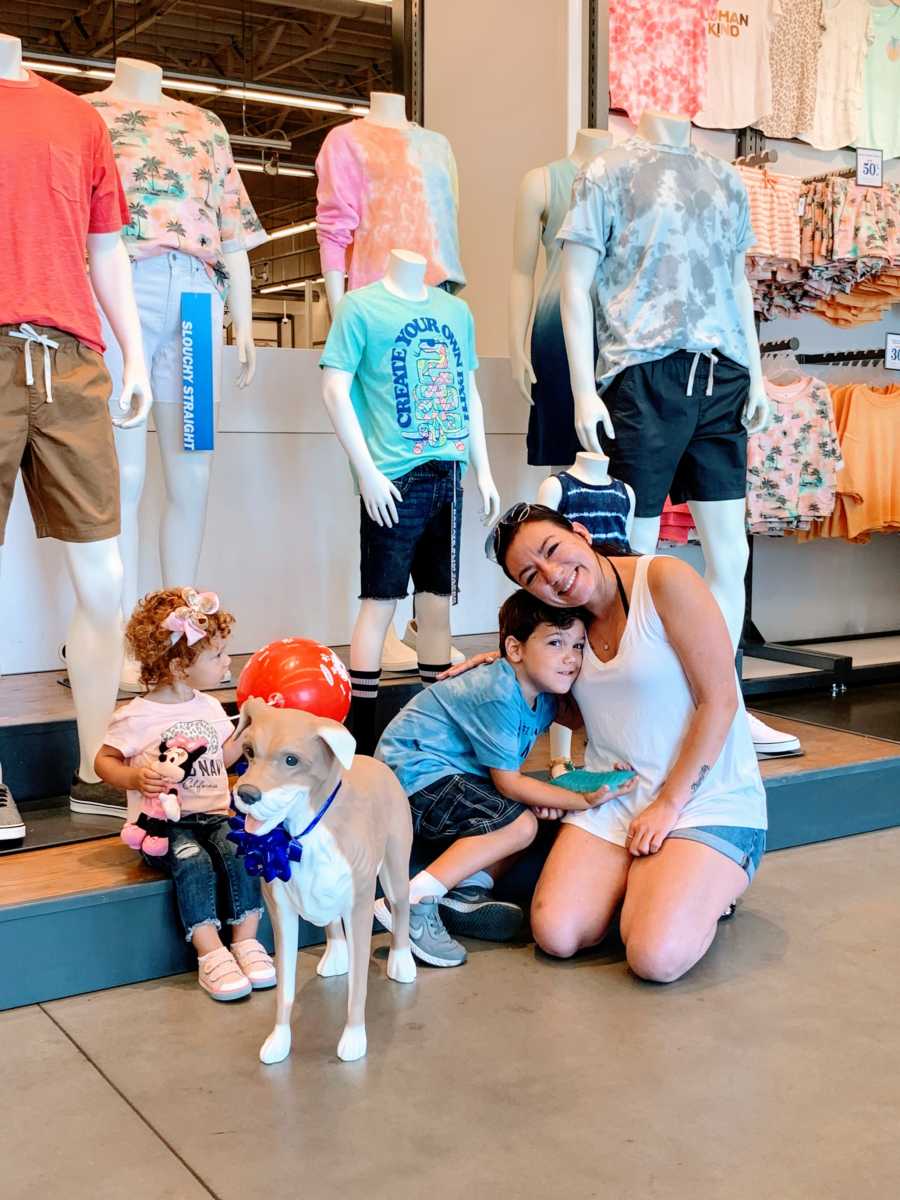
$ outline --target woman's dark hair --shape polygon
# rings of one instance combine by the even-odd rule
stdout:
[[[574,532],[573,522],[555,509],[539,504],[522,505],[525,514],[517,521],[505,521],[502,517],[494,530],[493,557],[504,572],[514,583],[518,582],[507,569],[506,561],[510,547],[520,529],[526,525],[539,522],[547,522],[568,532]],[[594,542],[591,547],[602,557],[628,557],[635,553],[629,549],[624,550],[619,546],[601,542]]]
[[[540,624],[547,624],[558,629],[567,630],[578,620],[582,621],[586,629],[592,618],[588,612],[580,607],[564,608],[552,607],[537,599],[525,590],[520,588],[506,599],[499,611],[499,645],[501,656],[506,658],[506,639],[511,636],[521,643],[525,642]]]

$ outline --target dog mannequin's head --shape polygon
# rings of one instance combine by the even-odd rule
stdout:
[[[235,735],[245,734],[244,749],[249,766],[235,789],[234,798],[236,808],[245,815],[245,828],[250,834],[263,835],[284,821],[292,835],[298,833],[314,815],[308,802],[330,784],[332,788],[340,776],[341,768],[348,769],[354,760],[355,740],[343,725],[296,709],[272,707],[260,699],[250,698],[242,707]]]

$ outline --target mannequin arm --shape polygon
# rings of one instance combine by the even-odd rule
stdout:
[[[603,453],[597,433],[597,423],[601,421],[610,440],[615,436],[608,410],[596,391],[594,354],[594,317],[591,290],[599,259],[598,251],[581,243],[565,242],[562,255],[561,312],[574,403],[576,434],[584,450]]]
[[[562,487],[558,479],[551,474],[541,482],[537,492],[536,499],[537,503],[557,511],[562,498]]]
[[[237,378],[237,387],[243,388],[249,385],[255,373],[256,355],[252,332],[252,294],[250,265],[247,250],[222,253],[230,277],[229,304],[233,319],[240,366]]]
[[[339,269],[325,269],[323,275],[325,282],[325,290],[330,312],[333,318],[337,307],[345,292],[345,271],[343,267]]]
[[[733,271],[734,292],[748,348],[750,379],[749,392],[743,415],[743,422],[749,434],[758,433],[768,425],[770,417],[770,404],[764,387],[758,338],[751,289],[746,275],[745,254],[736,255]]]
[[[352,403],[350,392],[353,377],[350,373],[333,368],[324,368],[323,373],[323,400],[336,434],[357,475],[361,497],[370,518],[380,526],[392,527],[398,523],[397,503],[402,501],[402,496],[393,483],[376,467],[368,448]]]
[[[513,247],[513,265],[509,293],[509,354],[513,379],[522,395],[531,403],[531,386],[536,380],[526,339],[534,301],[534,275],[538,257],[542,221],[547,202],[545,170],[538,168],[527,173],[522,180],[516,204]]]
[[[485,525],[492,524],[500,514],[500,498],[492,477],[487,451],[482,402],[478,391],[474,372],[469,372],[469,398],[470,456],[477,483],[482,499],[482,520]]]
[[[152,394],[144,357],[140,320],[134,296],[131,269],[126,249],[118,233],[87,234],[86,245],[92,286],[98,302],[122,350],[124,368],[122,390],[118,399],[120,411],[132,415],[112,420],[113,424],[123,428],[131,428],[145,423],[152,404]]]
[[[626,520],[626,537],[630,545],[632,529],[635,515],[636,498],[634,490],[628,483],[624,484],[629,501],[629,511]]]

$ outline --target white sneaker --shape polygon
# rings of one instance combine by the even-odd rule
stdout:
[[[408,622],[404,635],[402,639],[402,643],[409,647],[415,652],[417,648],[417,622],[413,619]],[[451,665],[457,665],[465,660],[465,656],[455,647],[451,645],[450,656]]]
[[[748,711],[747,717],[755,750],[758,756],[773,756],[795,754],[802,749],[799,738],[786,732],[777,730],[767,725],[757,717]]]
[[[382,670],[389,673],[412,674],[417,673],[418,665],[414,645],[411,649],[409,644],[401,641],[397,635],[392,621],[386,635],[382,655]]]
[[[0,774],[0,843],[20,841],[24,839],[26,832],[26,827],[21,817],[10,790],[2,781],[2,774]]]

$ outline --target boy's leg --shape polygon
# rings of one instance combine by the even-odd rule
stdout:
[[[485,834],[460,837],[427,867],[428,874],[439,880],[448,892],[478,871],[499,867],[508,867],[513,857],[529,846],[536,836],[538,823],[534,813],[527,809],[508,824],[496,830]],[[496,878],[502,871],[488,870],[491,877]]]

